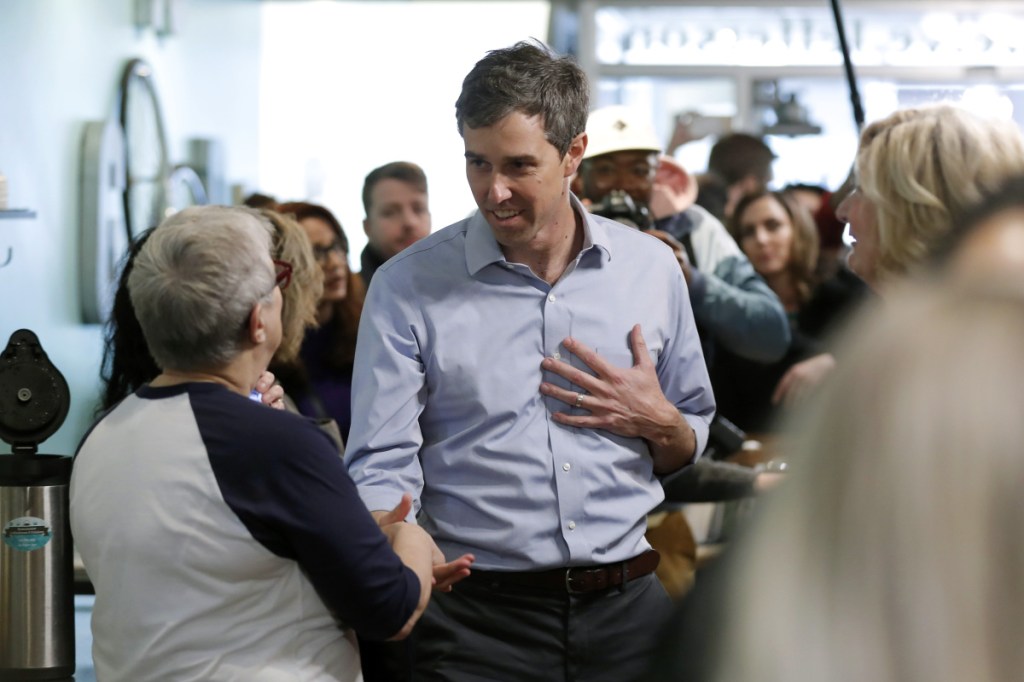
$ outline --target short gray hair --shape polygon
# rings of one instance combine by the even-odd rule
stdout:
[[[222,367],[237,355],[246,336],[249,316],[256,302],[268,299],[274,288],[275,274],[269,263],[273,230],[268,220],[251,209],[241,207],[202,206],[187,208],[166,219],[152,234],[137,257],[128,282],[131,300],[151,354],[161,369],[192,371]]]

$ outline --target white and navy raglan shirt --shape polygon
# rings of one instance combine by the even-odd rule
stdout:
[[[97,592],[92,623],[96,672],[100,680],[189,680],[360,680],[358,650],[339,620],[362,637],[382,640],[396,633],[413,613],[421,591],[418,579],[393,552],[361,500],[333,444],[311,421],[284,411],[270,409],[215,383],[192,383],[169,387],[142,387],[98,421],[83,440],[75,459],[70,490],[72,535]]]

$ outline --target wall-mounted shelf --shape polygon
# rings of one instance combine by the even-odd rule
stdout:
[[[28,209],[6,209],[4,210],[0,210],[0,219],[34,219],[36,216],[36,212]]]

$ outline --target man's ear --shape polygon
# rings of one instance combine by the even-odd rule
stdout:
[[[267,332],[264,317],[265,310],[263,302],[257,302],[253,307],[248,320],[248,332],[250,342],[256,345],[264,343],[267,338]]]
[[[587,146],[588,140],[587,133],[583,132],[576,136],[572,141],[566,155],[567,163],[564,177],[570,177],[577,172],[582,161]]]

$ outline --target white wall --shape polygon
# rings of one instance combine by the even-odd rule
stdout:
[[[99,389],[98,371],[101,354],[101,327],[82,324],[79,306],[78,172],[83,123],[104,119],[113,108],[123,66],[133,57],[143,57],[153,66],[173,161],[184,161],[188,137],[217,137],[227,150],[227,175],[233,182],[253,182],[258,170],[258,119],[261,30],[259,3],[239,0],[180,0],[180,33],[162,40],[133,26],[133,0],[0,0],[0,171],[8,176],[11,208],[30,208],[38,212],[35,220],[0,220],[0,264],[10,246],[14,254],[9,266],[0,269],[0,348],[19,327],[35,331],[49,356],[68,381],[72,396],[71,412],[60,430],[39,451],[70,455],[91,421]],[[0,451],[10,451],[0,442]]]
[[[465,178],[464,146],[456,128],[454,105],[466,74],[486,52],[532,37],[546,39],[550,10],[548,0],[467,2],[463,0],[400,2],[394,1],[279,1],[265,2],[260,144],[261,166],[258,189],[282,199],[310,199],[325,204],[340,220],[351,243],[350,264],[359,268],[359,253],[365,244],[361,190],[365,175],[374,168],[390,161],[405,160],[419,164],[426,171],[434,230],[461,219],[476,208]]]

